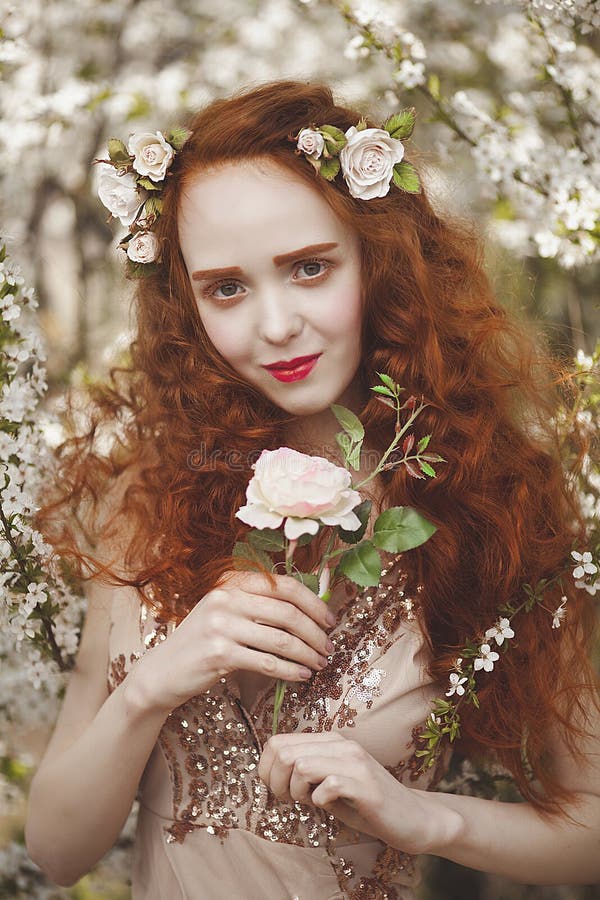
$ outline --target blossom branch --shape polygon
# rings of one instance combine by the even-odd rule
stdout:
[[[31,580],[27,567],[22,558],[21,552],[14,539],[11,527],[5,515],[0,498],[0,520],[5,538],[11,548],[13,556],[23,580],[23,588],[25,592]],[[37,615],[42,625],[49,648],[52,657],[57,664],[61,672],[67,672],[69,667],[65,661],[55,638],[53,622],[46,614],[43,610],[38,610]]]

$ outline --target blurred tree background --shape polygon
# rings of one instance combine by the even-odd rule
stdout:
[[[596,94],[600,76],[600,8],[596,0],[486,0],[366,0],[344,3],[333,0],[85,0],[27,0],[27,4],[0,0],[0,163],[4,237],[8,252],[35,290],[46,351],[48,390],[43,411],[36,414],[47,445],[60,441],[60,427],[52,419],[66,387],[104,374],[130,342],[129,291],[113,228],[95,194],[93,159],[104,155],[107,138],[142,130],[167,130],[208,101],[246,85],[280,77],[327,81],[340,100],[355,104],[379,122],[404,105],[417,107],[417,126],[412,146],[436,206],[459,216],[475,217],[486,239],[488,268],[502,302],[534,319],[563,359],[578,357],[581,373],[597,368],[600,313],[596,294],[600,264],[600,118]],[[41,753],[55,714],[61,673],[45,668],[37,655],[23,666],[21,650],[31,635],[15,637],[16,617],[0,643],[0,709],[11,724],[0,740],[0,797],[5,808],[0,833],[0,898],[126,898],[133,815],[118,846],[94,872],[71,890],[50,885],[27,858],[22,839],[24,802],[29,774]],[[470,871],[438,859],[426,859],[421,900],[530,900],[589,900],[600,895],[597,887],[526,887]],[[590,521],[598,520],[600,485],[596,468],[589,466],[584,491]],[[595,398],[591,377],[581,374],[581,387]],[[594,402],[580,413],[593,426]]]

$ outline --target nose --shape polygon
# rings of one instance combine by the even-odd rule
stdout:
[[[276,286],[270,289],[265,289],[262,293],[258,309],[259,322],[258,329],[261,338],[267,343],[277,345],[284,345],[301,332],[303,325],[303,319],[292,296],[287,295],[284,288]]]

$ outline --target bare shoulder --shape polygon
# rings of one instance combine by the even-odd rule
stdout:
[[[552,730],[548,741],[555,773],[563,785],[570,790],[593,793],[600,796],[600,699],[589,687],[581,697],[583,715],[577,715],[575,725],[580,728],[581,732],[577,740],[577,746],[581,756],[575,760],[556,728]]]

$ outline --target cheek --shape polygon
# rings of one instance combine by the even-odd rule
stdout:
[[[345,337],[350,340],[355,334],[357,340],[360,336],[362,313],[361,288],[354,280],[349,280],[336,286],[335,290],[325,308],[326,312],[327,327],[331,334]]]
[[[209,339],[218,352],[227,360],[231,362],[244,355],[245,344],[244,333],[248,334],[233,317],[224,317],[217,319],[210,316],[201,316],[202,323]]]

